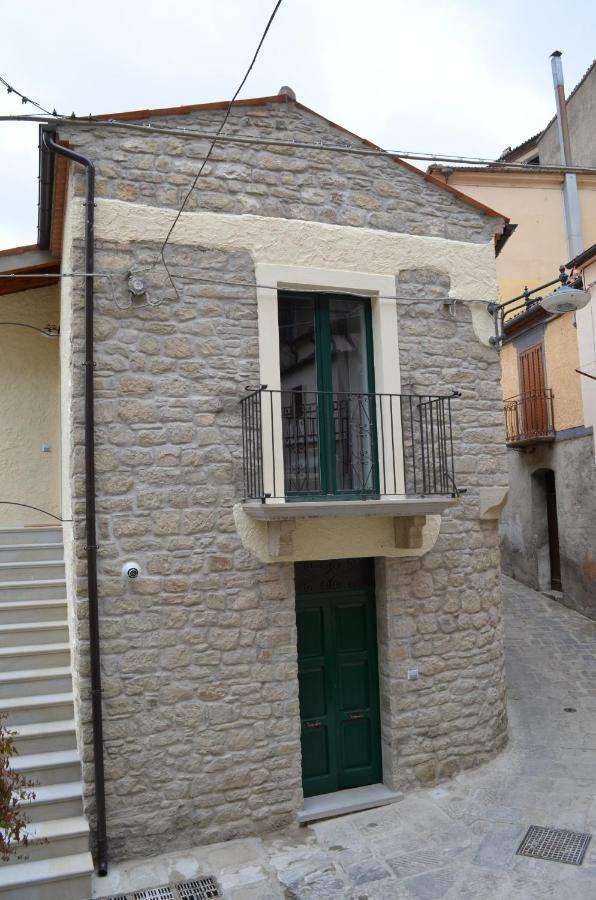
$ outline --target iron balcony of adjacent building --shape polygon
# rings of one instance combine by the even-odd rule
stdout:
[[[506,432],[506,442],[508,447],[521,447],[539,443],[553,442],[555,435],[553,420],[553,397],[552,390],[547,388],[525,392],[505,400],[504,405]]]
[[[353,392],[333,392],[296,389],[271,390],[264,386],[241,398],[243,454],[244,506],[256,518],[287,518],[299,515],[368,515],[382,512],[386,515],[422,515],[440,512],[458,497],[454,469],[451,400],[459,394],[440,396]]]

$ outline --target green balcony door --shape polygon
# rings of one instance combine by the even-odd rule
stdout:
[[[378,496],[378,472],[371,308],[370,299],[346,295],[279,291],[278,296],[280,371],[284,458],[285,488],[288,499],[314,499],[329,496],[339,500]]]
[[[380,782],[382,778],[378,685],[375,601],[373,588],[297,595],[297,622],[303,789],[306,797]]]

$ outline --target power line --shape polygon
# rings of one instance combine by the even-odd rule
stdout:
[[[534,165],[496,160],[488,158],[403,150],[385,150],[379,147],[357,147],[348,143],[334,144],[321,141],[308,141],[293,139],[260,138],[200,131],[186,128],[161,127],[150,124],[140,124],[112,119],[96,119],[91,116],[87,118],[76,118],[60,117],[50,120],[52,124],[70,126],[119,128],[145,134],[160,134],[190,139],[245,145],[281,147],[324,151],[359,156],[399,158],[409,160],[452,164],[458,166],[487,166],[500,170],[519,170],[527,173],[542,172],[588,174],[596,174],[596,167],[552,165],[548,164]],[[46,123],[49,119],[33,116],[0,116],[0,122],[29,122]]]
[[[160,253],[162,262],[176,295],[179,296],[176,286],[173,280],[165,258],[165,248],[176,226],[191,195],[195,189],[199,179],[211,155],[218,137],[227,123],[233,104],[247,80],[254,65],[270,28],[283,0],[278,0],[269,18],[250,63],[241,81],[228,105],[223,119],[213,139],[197,173],[182,203],[162,245]]]
[[[58,117],[58,114],[55,109],[51,112],[43,107],[36,101],[26,96],[16,88],[10,84],[0,75],[0,83],[5,86],[8,94],[14,93],[16,95],[20,98],[23,105],[30,104],[36,107],[37,109],[51,117]]]
[[[110,282],[115,303],[121,310],[130,308],[139,309],[146,305],[156,307],[162,304],[163,300],[147,304],[134,304],[124,307],[116,302],[113,281],[114,273],[109,274],[100,272],[82,273],[65,273],[0,274],[0,279],[33,278],[56,278],[85,277],[90,276],[107,278]],[[257,282],[214,279],[198,275],[182,275],[176,276],[183,280],[220,286],[239,287],[262,290],[269,290],[278,291],[279,287],[275,285],[262,284]],[[479,302],[488,304],[494,301],[477,300],[473,301],[450,297],[420,297],[393,295],[383,295],[372,292],[363,292],[355,291],[353,295],[382,300],[417,301],[433,301],[445,303],[458,303]],[[300,287],[300,293],[338,294],[338,289],[310,288]],[[152,271],[152,266],[145,269],[136,271]]]
[[[59,336],[59,330],[49,326],[44,329],[26,323],[7,321],[0,321],[0,326],[10,326],[27,328],[40,333],[45,336],[50,337]]]
[[[73,519],[65,519],[55,515],[51,513],[46,510],[27,504],[21,502],[0,500],[0,505],[7,505],[20,507],[36,511],[46,515],[60,522],[73,522]]]

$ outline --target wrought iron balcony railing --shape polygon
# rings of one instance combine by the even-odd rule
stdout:
[[[555,434],[553,422],[553,397],[551,388],[529,391],[504,400],[504,407],[506,430],[506,443],[511,446],[520,446],[553,440]]]
[[[458,393],[447,396],[429,396],[300,390],[269,390],[264,386],[241,399],[242,422],[244,499],[327,500],[371,499],[393,495],[429,496],[434,495],[457,495],[454,472],[451,401]]]

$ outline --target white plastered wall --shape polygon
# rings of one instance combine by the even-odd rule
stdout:
[[[0,500],[15,501],[38,507],[60,517],[60,443],[59,354],[57,338],[46,337],[32,329],[2,324],[0,334]],[[0,300],[0,319],[4,322],[16,322],[43,328],[49,325],[57,327],[59,323],[59,287],[49,286],[3,296]],[[31,525],[52,525],[58,523],[42,513],[16,506],[0,505],[0,527]],[[45,443],[49,448],[45,453],[42,448]]]

